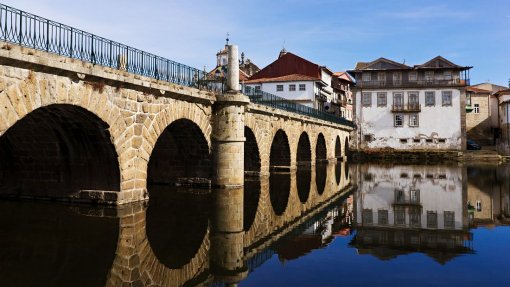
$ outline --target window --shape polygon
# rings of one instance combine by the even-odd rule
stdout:
[[[418,127],[419,125],[419,115],[417,114],[410,114],[409,117],[409,126],[412,127]]]
[[[397,189],[395,191],[395,202],[397,203],[401,203],[405,202],[405,195],[403,190]]]
[[[443,75],[444,80],[452,80],[452,72],[450,71],[445,71],[444,70]]]
[[[471,105],[471,93],[466,93],[466,105]]]
[[[365,106],[371,106],[371,93],[367,92],[363,93],[362,94],[362,105]]]
[[[437,212],[433,211],[427,211],[427,228],[437,228]]]
[[[281,92],[283,91],[283,85],[276,85],[276,91]]]
[[[445,229],[451,229],[455,228],[455,213],[452,211],[445,211],[444,214],[444,225]]]
[[[418,92],[408,92],[408,102],[410,106],[415,105],[419,103]]]
[[[387,104],[387,100],[386,93],[382,92],[378,93],[377,94],[377,106],[380,107],[385,107]]]
[[[413,139],[413,143],[420,143],[421,141],[422,140],[418,138],[414,138],[416,139]]]
[[[411,190],[410,193],[410,201],[413,203],[419,203],[420,201],[420,190]]]
[[[386,78],[386,73],[384,72],[380,72],[377,74],[379,85],[380,86],[385,86]]]
[[[434,71],[426,71],[425,74],[425,81],[430,82],[432,82],[434,78]]]
[[[400,225],[405,225],[405,208],[401,207],[396,207],[395,210],[395,224]]]
[[[373,222],[373,218],[372,209],[364,209],[363,212],[362,216],[362,220],[363,224],[372,224]]]
[[[296,85],[294,84],[290,84],[289,87],[289,91],[296,91]]]
[[[438,143],[445,143],[446,141],[447,140],[443,138],[439,138],[441,139],[438,139]]]
[[[478,212],[482,211],[482,206],[481,201],[477,201],[476,204],[476,209]]]
[[[378,210],[378,224],[381,225],[387,225],[388,223],[388,210]]]
[[[452,104],[452,92],[450,91],[442,91],[442,105],[445,106],[451,106]]]
[[[435,92],[433,91],[426,91],[425,94],[425,105],[428,106],[435,106]]]
[[[393,72],[393,84],[396,85],[401,85],[402,77],[402,76],[401,72]]]
[[[408,77],[409,81],[417,81],[417,72],[409,72],[409,73]]]
[[[404,138],[401,138],[400,141],[401,144],[407,144],[408,143],[408,139]]]
[[[474,112],[475,114],[479,114],[480,111],[479,104],[474,104]]]
[[[402,127],[403,125],[404,118],[402,114],[398,114],[394,115],[394,126],[397,127]]]
[[[305,91],[306,89],[306,85],[304,84],[299,84],[299,91]]]
[[[421,215],[420,208],[410,208],[409,214],[410,216],[410,226],[416,227],[420,227],[421,225]]]
[[[260,94],[261,90],[261,86],[255,86],[255,92],[256,94]]]
[[[362,74],[362,78],[364,82],[372,81],[371,80],[371,74],[370,72],[366,72]]]
[[[403,105],[403,93],[399,92],[397,92],[393,94],[393,106],[396,107],[402,107]]]

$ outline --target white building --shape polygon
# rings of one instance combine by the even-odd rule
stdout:
[[[411,252],[424,252],[442,263],[459,254],[472,251],[472,239],[469,229],[466,180],[463,167],[453,166],[399,165],[390,167],[377,165],[357,165],[359,176],[357,182],[358,189],[355,195],[355,218],[357,234],[353,244],[359,251],[388,259]],[[377,253],[384,249],[384,254]]]
[[[330,111],[331,103],[335,100],[332,85],[332,80],[333,72],[324,66],[320,66],[289,52],[282,50],[279,55],[278,59],[255,74],[243,83],[251,91],[262,91],[323,111]]]
[[[358,129],[356,148],[360,150],[377,150],[388,148],[399,150],[465,150],[465,88],[469,83],[467,71],[472,67],[459,66],[439,56],[421,65],[409,66],[383,58],[367,63],[358,63],[355,69],[348,72],[356,78],[355,101],[355,119]]]

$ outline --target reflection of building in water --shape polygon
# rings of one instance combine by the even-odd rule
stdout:
[[[470,252],[472,240],[468,227],[465,185],[462,167],[452,166],[394,166],[390,167],[371,165],[363,165],[359,167],[358,190],[356,194],[356,235],[351,244],[358,249],[360,254],[371,254],[382,259],[390,259],[402,254],[413,252],[424,252],[442,264],[461,253]]]
[[[311,252],[312,250],[326,247],[333,241],[334,237],[350,235],[350,231],[353,217],[353,196],[351,195],[340,203],[334,206],[324,214],[309,222],[303,227],[304,231],[298,231],[296,235],[291,236],[278,243],[275,248],[281,261],[296,259]]]
[[[510,212],[509,213],[510,197],[510,181],[508,177],[510,173],[510,166],[467,167],[468,180],[467,184],[468,202],[470,220],[477,226],[483,225],[490,226],[501,224],[509,224]]]

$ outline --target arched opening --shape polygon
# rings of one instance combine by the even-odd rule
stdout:
[[[188,263],[195,257],[207,234],[211,212],[211,194],[208,190],[157,185],[151,185],[149,191],[150,193],[149,204],[146,214],[146,232],[149,243],[154,254],[161,263],[169,268],[178,268],[182,267]]]
[[[340,184],[341,178],[341,174],[342,166],[341,168],[342,163],[341,162],[337,162],[335,166],[335,173],[336,183],[339,184]]]
[[[316,161],[317,163],[321,162],[325,162],[327,159],[327,155],[326,142],[324,137],[322,133],[319,133],[317,140],[316,147]]]
[[[245,136],[246,140],[244,146],[244,167],[245,175],[250,176],[258,176],[260,172],[261,166],[261,162],[259,153],[259,149],[257,143],[256,138],[252,130],[245,126],[244,133],[245,131]]]
[[[304,164],[306,165],[310,165],[311,159],[311,146],[309,138],[307,133],[303,132],[300,136],[298,143],[297,152],[297,164],[300,165]]]
[[[249,180],[245,181],[244,190],[243,206],[244,208],[243,223],[244,231],[249,231],[255,219],[261,192],[261,187],[260,180]]]
[[[269,182],[269,186],[270,200],[274,213],[279,216],[282,215],[285,211],[287,207],[290,195],[290,188],[291,184],[290,173],[286,172],[278,173],[280,172],[274,172],[270,174]]]
[[[275,135],[271,145],[270,158],[270,168],[273,170],[290,170],[291,159],[290,148],[288,138],[284,131],[280,129]]]
[[[0,194],[9,195],[57,198],[67,197],[83,190],[120,191],[120,173],[116,150],[111,141],[108,124],[92,113],[78,106],[57,104],[39,108],[27,115],[12,126],[0,138]]]
[[[299,198],[302,203],[305,203],[308,199],[310,191],[311,181],[311,146],[309,138],[307,133],[303,132],[300,136],[298,143],[297,152],[297,169],[296,173],[297,189]]]
[[[342,157],[341,144],[340,138],[338,135],[335,142],[335,158],[337,158],[337,159]]]
[[[349,140],[346,136],[345,141],[344,148],[345,156],[347,159],[348,160],[352,159],[351,158],[351,152],[349,146]]]
[[[196,186],[203,185],[209,186],[211,177],[211,162],[208,143],[199,127],[194,123],[187,119],[179,119],[168,126],[161,134],[156,143],[150,158],[148,166],[147,179],[148,184],[171,184],[192,185]]]
[[[2,226],[2,235],[0,239],[1,249],[0,272],[0,286],[35,286],[40,281],[41,285],[62,286],[106,286],[108,275],[114,262],[119,236],[119,219],[111,216],[90,216],[97,213],[98,209],[85,207],[73,208],[65,205],[28,202],[0,201],[0,226]]]

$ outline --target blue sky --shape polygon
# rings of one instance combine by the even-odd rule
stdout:
[[[510,0],[504,0],[383,0],[307,0],[259,0],[255,1],[231,0],[214,1],[200,0],[144,1],[90,0],[86,1],[76,0],[4,0],[2,3],[150,52],[202,69],[205,65],[209,71],[215,66],[215,53],[225,45],[226,32],[230,34],[231,43],[239,45],[239,49],[261,68],[274,61],[285,43],[286,49],[315,63],[328,66],[333,71],[352,69],[357,61],[370,61],[380,57],[384,57],[411,65],[420,64],[438,55],[442,55],[456,64],[474,66],[471,72],[471,82],[476,83],[488,81],[506,86],[510,77]]]

